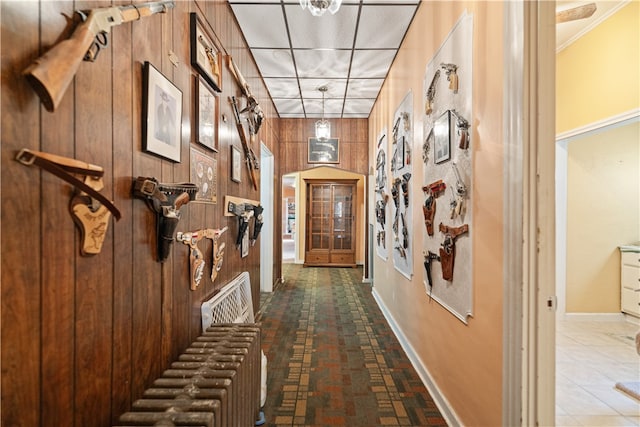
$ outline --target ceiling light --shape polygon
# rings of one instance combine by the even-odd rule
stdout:
[[[324,96],[326,91],[327,93],[328,87],[326,86],[322,86],[317,89],[322,93],[322,119],[315,122],[315,134],[317,139],[322,140],[326,140],[330,138],[330,134],[331,128],[330,124],[324,117]]]
[[[321,16],[328,10],[332,14],[336,13],[340,7],[342,0],[300,0],[300,4],[303,9],[309,8],[310,13],[314,16]]]

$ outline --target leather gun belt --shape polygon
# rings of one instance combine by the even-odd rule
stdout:
[[[15,159],[26,166],[35,165],[57,176],[98,201],[108,209],[118,221],[121,217],[121,213],[114,204],[98,191],[79,179],[72,175],[73,173],[81,175],[99,178],[103,176],[104,172],[102,167],[76,160],[47,153],[25,149],[21,149]]]

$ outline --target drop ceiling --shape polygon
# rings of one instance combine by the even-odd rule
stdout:
[[[329,88],[325,96],[324,117],[329,118],[364,118],[368,117],[390,67],[420,4],[420,0],[345,0],[337,13],[315,17],[301,8],[298,0],[228,0],[234,13],[280,117],[285,118],[322,118],[322,95],[318,88],[325,85]],[[556,25],[556,48],[560,51],[588,32],[630,1],[596,1],[597,10],[592,17]],[[561,0],[557,2],[557,11],[586,4],[593,1],[569,1]]]
[[[328,12],[319,17],[312,16],[308,10],[303,10],[297,0],[275,0],[269,1],[229,0],[230,4],[277,110],[280,118],[322,118],[322,93],[317,89],[321,86],[327,86],[324,105],[324,118],[367,118],[371,110],[398,49],[419,5],[419,0],[373,0],[353,1],[345,0],[337,13],[333,16]]]

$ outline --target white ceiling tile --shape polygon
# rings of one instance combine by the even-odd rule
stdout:
[[[295,67],[289,50],[281,49],[253,49],[252,53],[262,76],[265,77],[296,77]]]
[[[285,5],[286,18],[290,29],[290,35],[293,48],[352,48],[353,44],[358,10],[358,6],[343,5],[335,16],[328,13],[320,17],[314,17],[308,11],[304,10],[298,5],[295,4]]]
[[[303,98],[322,98],[322,93],[317,89],[321,86],[326,86],[328,90],[325,94],[325,99],[334,98],[340,98],[344,97],[346,86],[346,79],[300,79],[300,86]]]
[[[263,78],[264,81],[267,87],[272,98],[295,98],[300,96],[300,92],[298,87],[298,83],[297,79],[291,78]]]
[[[355,49],[370,48],[389,48],[396,49],[400,44],[416,9],[416,6],[399,6],[363,6],[360,19],[356,41]],[[389,22],[393,22],[393,25],[388,25]],[[379,30],[382,28],[386,29],[383,31]]]
[[[369,114],[373,106],[375,99],[346,99],[344,106],[344,113],[363,114]]]
[[[282,8],[280,4],[268,4],[257,7],[252,4],[233,4],[232,9],[243,31],[244,36],[250,48],[251,47],[290,48]],[[265,31],[265,22],[269,22],[268,31]]]
[[[304,112],[301,100],[299,99],[287,99],[273,98],[273,100],[277,110],[280,112],[292,114],[303,114]]]
[[[347,50],[294,50],[294,55],[299,77],[304,78],[346,78],[349,70],[349,61],[351,56],[351,52]]]
[[[307,117],[312,118],[322,118],[322,99],[316,99],[304,98],[304,106]],[[325,118],[334,117],[340,117],[342,112],[343,102],[343,98],[339,99],[325,99]]]
[[[363,3],[364,5],[371,4],[390,4],[394,5],[405,4],[409,4],[418,5],[420,2],[420,0],[364,0]]]
[[[354,53],[350,77],[357,78],[385,78],[389,68],[396,54],[396,50],[356,50]]]
[[[384,79],[350,79],[348,85],[346,96],[350,98],[377,98],[379,92],[384,81]]]

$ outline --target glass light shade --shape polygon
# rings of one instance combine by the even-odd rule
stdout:
[[[331,127],[329,121],[323,119],[321,120],[316,121],[315,126],[315,132],[316,138],[321,140],[325,140],[330,138]]]
[[[322,16],[327,10],[334,15],[340,7],[342,0],[300,0],[300,4],[303,9],[309,8],[310,13],[314,16]]]

